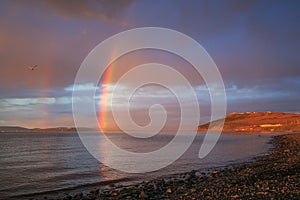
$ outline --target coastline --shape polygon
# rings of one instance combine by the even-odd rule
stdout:
[[[299,199],[300,197],[300,145],[300,133],[294,133],[274,136],[272,141],[274,146],[269,155],[260,157],[249,163],[244,163],[232,166],[228,166],[222,169],[213,171],[206,173],[194,171],[183,174],[181,179],[178,175],[171,178],[160,178],[133,185],[118,188],[114,187],[103,190],[95,189],[86,194],[79,193],[74,195],[66,195],[58,199],[72,200],[87,199],[200,199],[256,199],[260,198],[275,199]]]

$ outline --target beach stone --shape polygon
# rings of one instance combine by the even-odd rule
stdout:
[[[219,171],[215,170],[211,172],[213,173],[211,174],[215,174],[214,175],[219,173],[217,172]]]
[[[116,191],[112,192],[111,195],[115,197],[118,196],[118,192]]]
[[[266,195],[268,193],[266,192],[260,191],[262,192],[258,192],[255,194],[260,195]]]
[[[229,197],[233,199],[239,198],[239,196],[237,195],[233,195]]]
[[[151,182],[149,181],[143,181],[144,186],[145,185],[147,185]]]
[[[98,194],[99,193],[99,189],[93,189],[95,190],[91,190],[90,193],[94,194]]]
[[[196,177],[196,173],[197,171],[196,170],[192,170],[190,174],[191,178],[195,178]]]
[[[290,150],[289,149],[285,149],[284,152],[285,153],[290,153]]]
[[[72,198],[72,196],[68,194],[64,196],[63,199],[64,200],[71,200]]]
[[[147,196],[143,190],[139,195],[140,196],[138,197],[142,199],[147,198]]]
[[[170,194],[172,193],[172,192],[171,188],[169,188],[165,191]]]
[[[113,183],[109,184],[109,187],[115,187],[115,185],[116,184]]]
[[[83,193],[79,192],[80,193],[75,194],[73,197],[74,200],[79,200],[83,197]]]
[[[193,187],[190,191],[193,193],[197,192],[196,191],[195,187],[194,189]]]
[[[185,176],[185,180],[190,180],[191,179],[191,175],[189,174]]]

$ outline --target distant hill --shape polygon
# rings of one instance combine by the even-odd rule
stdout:
[[[23,127],[15,126],[0,126],[0,132],[11,132],[18,131],[18,132],[30,130],[28,129]]]
[[[46,128],[43,129],[39,128],[35,128],[31,129],[17,126],[0,126],[0,132],[75,132],[78,130],[74,127],[64,127]],[[88,128],[79,128],[80,130],[87,131],[94,131],[94,129]]]
[[[225,121],[223,129],[223,132],[234,133],[238,132],[251,133],[260,133],[295,132],[300,132],[300,114],[291,113],[271,112],[250,112],[238,113],[234,112],[229,114],[225,116]],[[208,128],[210,123],[198,126],[198,132],[206,131]],[[211,122],[213,129],[219,129],[218,123],[219,125],[220,119],[215,121]]]

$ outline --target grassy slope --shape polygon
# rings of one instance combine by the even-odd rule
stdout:
[[[246,112],[244,113],[234,113],[228,114],[225,118],[225,122],[223,132],[251,132],[261,133],[284,132],[300,132],[300,114],[291,113],[269,112]],[[206,131],[210,123],[198,126],[198,131]],[[215,121],[211,123],[214,127],[219,122]],[[272,126],[266,127],[262,127],[267,124]],[[276,126],[276,124],[280,124],[280,126]]]

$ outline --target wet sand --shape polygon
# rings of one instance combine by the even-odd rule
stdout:
[[[102,190],[96,189],[87,194],[79,193],[75,195],[65,195],[59,199],[71,200],[114,199],[300,199],[300,133],[294,134],[275,136],[273,140],[274,148],[269,155],[258,158],[251,163],[246,163],[234,166],[229,166],[219,170],[213,170],[207,173],[195,171],[169,178],[160,178],[149,181],[145,181],[139,184],[123,187],[116,187],[112,186],[111,189]]]

